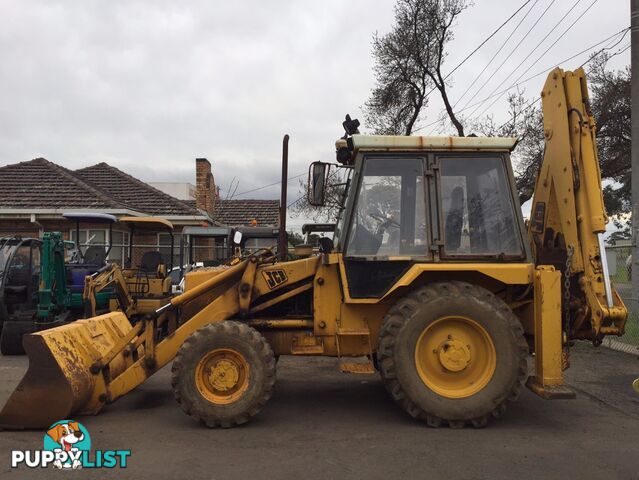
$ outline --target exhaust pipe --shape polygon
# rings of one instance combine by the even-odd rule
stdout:
[[[288,246],[286,230],[287,200],[288,163],[288,149],[289,135],[285,134],[283,138],[282,157],[281,197],[280,202],[279,227],[278,250],[280,259],[286,262],[288,251]]]

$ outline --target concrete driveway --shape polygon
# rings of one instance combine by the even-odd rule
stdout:
[[[294,478],[447,479],[570,479],[639,479],[639,396],[631,389],[631,381],[639,375],[639,359],[627,354],[581,344],[574,349],[568,381],[578,392],[577,400],[545,401],[526,391],[504,416],[484,429],[432,429],[412,420],[388,398],[377,375],[357,376],[338,373],[335,359],[282,358],[278,366],[278,382],[275,395],[257,418],[245,426],[229,430],[207,430],[182,413],[172,397],[168,368],[163,370],[146,383],[96,416],[78,419],[89,429],[94,449],[131,449],[127,470],[88,470],[67,473],[49,470],[9,469],[11,449],[42,449],[43,432],[0,432],[0,477],[4,479],[43,478],[228,479]],[[2,405],[28,365],[25,357],[0,357],[0,399]]]

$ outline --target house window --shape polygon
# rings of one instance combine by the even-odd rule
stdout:
[[[109,243],[109,229],[80,229],[79,234],[79,247],[83,254],[89,246],[99,245],[107,247]],[[107,259],[112,262],[116,262],[122,265],[123,261],[126,257],[128,248],[129,236],[129,232],[117,231],[112,232],[112,246]],[[70,239],[78,244],[76,237],[76,229],[71,229],[70,234]]]
[[[128,254],[129,238],[129,233],[121,231],[112,231],[112,247],[110,253],[109,251],[108,259],[113,262],[120,263],[118,264],[123,265],[126,259]]]

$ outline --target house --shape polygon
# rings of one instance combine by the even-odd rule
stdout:
[[[210,162],[203,158],[196,159],[196,180],[194,188],[194,198],[181,200],[106,163],[102,163],[72,171],[41,157],[33,160],[0,167],[0,237],[15,235],[39,237],[45,231],[61,231],[66,239],[76,240],[75,223],[64,218],[63,212],[107,213],[119,218],[126,216],[158,216],[173,223],[176,243],[182,229],[187,226],[248,225],[279,226],[278,201],[264,200],[220,200]],[[80,224],[80,246],[112,244],[109,260],[123,261],[129,244],[128,229],[118,222],[110,228],[105,224]],[[165,230],[156,230],[135,236],[135,245],[146,250],[155,249],[169,255],[172,236]],[[173,264],[177,264],[178,248],[174,252]]]

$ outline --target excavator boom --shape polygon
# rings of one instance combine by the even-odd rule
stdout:
[[[591,114],[585,73],[582,68],[572,72],[557,68],[550,73],[541,93],[545,142],[544,158],[537,179],[533,199],[529,229],[535,263],[539,265],[552,265],[563,273],[563,306],[565,314],[564,328],[569,338],[592,340],[598,344],[606,334],[623,335],[627,311],[621,299],[610,283],[607,267],[603,237],[607,221],[601,185],[601,178],[595,138],[595,121]]]

